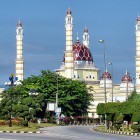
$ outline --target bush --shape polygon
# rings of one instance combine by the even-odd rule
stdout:
[[[140,112],[135,112],[132,117],[132,121],[135,122],[140,122]]]
[[[119,130],[122,125],[121,123],[115,123],[114,126],[117,131]]]
[[[131,128],[135,131],[140,132],[140,124],[135,124],[137,125],[132,125]]]
[[[16,126],[20,125],[21,122],[18,120],[12,120],[12,124],[14,125],[18,125]]]
[[[0,125],[8,125],[9,123],[9,121],[4,120],[0,120]]]
[[[21,124],[21,126],[28,127],[28,121],[22,121]]]

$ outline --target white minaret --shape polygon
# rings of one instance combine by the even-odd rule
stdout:
[[[23,80],[24,76],[24,66],[23,51],[23,29],[21,21],[19,20],[17,25],[16,32],[16,51],[17,49],[16,56],[16,77],[18,77],[18,81]]]
[[[89,36],[88,29],[89,28],[85,27],[83,37],[83,45],[85,45],[88,49],[89,47]]]
[[[67,12],[67,14],[65,20],[66,36],[66,44],[65,59],[65,74],[66,78],[73,78],[74,72],[74,65],[73,50],[73,22],[72,13],[70,9],[70,7]]]
[[[136,24],[135,28],[136,26],[136,90],[140,95],[140,16],[138,16]]]

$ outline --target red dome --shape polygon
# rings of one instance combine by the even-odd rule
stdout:
[[[110,73],[107,71],[105,72],[104,72],[101,78],[102,79],[106,78],[107,79],[111,79],[112,78]]]
[[[127,71],[126,70],[126,74],[122,77],[122,82],[132,82],[132,79]]]
[[[74,45],[73,43],[73,49],[74,57],[74,61],[79,61],[77,60],[82,61],[92,61],[93,63],[93,59],[92,54],[91,54],[89,49],[85,46],[79,42],[79,41],[78,39]]]
[[[73,49],[74,61],[89,61],[93,62],[93,58],[91,53],[89,49],[85,46],[78,41],[80,40],[77,40],[76,43],[73,44]],[[63,62],[65,62],[65,56],[64,54]]]

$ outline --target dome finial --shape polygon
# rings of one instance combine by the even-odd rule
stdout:
[[[70,7],[70,5],[67,11],[67,15],[71,15],[72,13]]]
[[[126,70],[126,76],[128,73],[127,68]]]
[[[84,32],[87,32],[88,34],[88,29],[86,25],[85,26]]]
[[[77,31],[77,37],[76,42],[79,42],[79,38],[78,33]]]
[[[108,72],[107,67],[106,65],[106,70],[104,71]]]
[[[17,27],[22,27],[22,23],[20,19],[18,21]]]

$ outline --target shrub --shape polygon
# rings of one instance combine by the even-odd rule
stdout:
[[[132,121],[135,122],[140,122],[140,112],[135,112],[132,117]]]
[[[8,125],[9,122],[5,120],[0,120],[0,125]]]
[[[136,131],[140,132],[140,124],[135,124],[137,125],[132,125],[131,128],[135,131]]]
[[[21,122],[18,120],[12,120],[12,124],[14,125],[18,125],[16,126],[20,125]]]
[[[28,121],[22,121],[21,123],[21,127],[22,126],[28,127]]]
[[[114,126],[117,131],[119,130],[122,125],[120,124],[122,123],[114,123]]]
[[[124,116],[122,114],[118,113],[116,113],[114,117],[114,121],[117,123],[122,123],[123,121]]]

